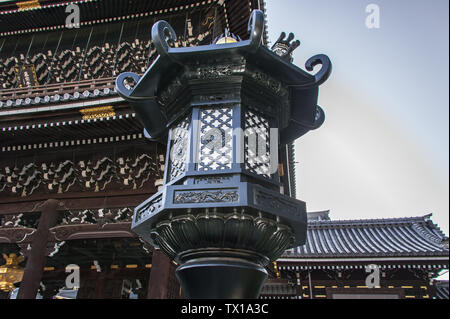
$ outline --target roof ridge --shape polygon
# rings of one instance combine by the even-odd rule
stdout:
[[[389,218],[381,218],[359,219],[353,219],[331,220],[309,220],[307,224],[334,224],[338,225],[353,224],[351,225],[358,224],[379,224],[377,223],[390,224],[403,223],[407,222],[410,223],[419,222],[426,223],[429,218],[432,214],[428,214],[423,216],[403,217]],[[440,230],[438,226],[436,225],[434,226]]]

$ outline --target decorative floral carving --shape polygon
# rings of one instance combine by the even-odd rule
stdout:
[[[153,214],[154,213],[161,208],[162,204],[162,195],[158,195],[151,201],[137,211],[135,215],[135,222],[139,222],[144,216]]]
[[[239,193],[235,190],[229,190],[209,191],[204,190],[200,191],[180,191],[175,193],[174,198],[174,204],[199,203],[224,202],[237,202],[239,199]]]
[[[225,182],[227,182],[231,180],[231,177],[229,176],[209,176],[205,177],[198,177],[194,179],[194,184],[221,184]]]
[[[243,64],[225,64],[223,65],[217,65],[205,67],[200,67],[196,69],[196,74],[198,79],[216,79],[221,77],[228,76],[235,74],[238,74],[243,72],[245,68]]]
[[[199,95],[195,97],[201,102],[207,102],[222,101],[233,100],[237,99],[237,94],[235,93],[231,93],[225,94],[227,93],[221,93],[223,94],[205,95]]]
[[[262,72],[256,71],[252,71],[254,72],[250,72],[251,77],[257,82],[261,85],[267,88],[276,94],[278,94],[282,96],[286,96],[289,92],[282,86],[281,82],[278,81],[272,78],[268,75]]]
[[[168,176],[169,181],[174,179],[181,175],[185,172],[188,152],[189,142],[189,136],[190,118],[186,116],[176,127],[172,129],[172,134],[170,154],[170,161],[169,178]]]

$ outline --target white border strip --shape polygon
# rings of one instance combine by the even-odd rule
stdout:
[[[44,106],[32,108],[16,110],[12,110],[0,111],[0,116],[7,116],[24,114],[37,113],[51,111],[56,111],[61,110],[82,108],[87,107],[113,103],[118,102],[124,102],[125,100],[121,97],[115,97],[117,98],[106,99],[91,101],[77,102],[68,104],[64,104],[56,106],[48,106],[44,107]]]
[[[7,152],[22,151],[34,149],[59,148],[57,147],[70,147],[82,145],[88,145],[102,143],[110,143],[130,140],[143,139],[144,137],[142,133],[137,134],[121,135],[116,136],[102,137],[89,139],[83,138],[74,140],[70,140],[53,142],[45,142],[29,144],[21,145],[7,146],[3,146],[0,151],[1,152]]]
[[[449,257],[444,257],[446,256],[440,257],[431,256],[429,257],[409,257],[387,258],[382,257],[376,258],[281,258],[277,259],[277,262],[292,262],[290,263],[297,262],[342,262],[340,261],[349,262],[360,262],[383,261],[394,261],[398,262],[417,261],[449,261]]]

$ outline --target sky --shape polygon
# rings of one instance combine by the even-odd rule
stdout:
[[[327,114],[325,122],[319,129],[310,132],[295,142],[297,198],[307,202],[308,211],[330,210],[331,219],[355,219],[421,216],[432,213],[432,219],[448,237],[449,231],[449,115],[449,1],[443,0],[266,0],[269,40],[273,43],[282,31],[294,33],[302,44],[294,53],[294,63],[302,68],[309,57],[322,53],[329,56],[333,64],[333,72],[328,81],[319,88],[319,104]],[[367,28],[366,23],[368,4],[376,4],[379,9],[379,28]]]

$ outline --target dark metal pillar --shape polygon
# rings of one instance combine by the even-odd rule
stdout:
[[[49,233],[49,229],[55,225],[56,221],[56,212],[59,202],[53,199],[49,199],[43,204],[37,230],[33,238],[33,241],[31,246],[31,250],[28,254],[26,266],[23,277],[18,294],[17,299],[35,299],[39,288],[43,273],[46,260],[46,250]]]

